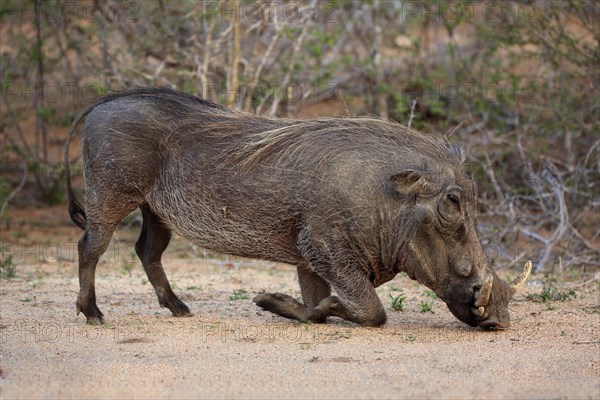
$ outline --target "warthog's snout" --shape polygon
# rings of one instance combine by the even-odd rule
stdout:
[[[512,283],[508,284],[492,275],[488,276],[480,290],[475,295],[474,306],[471,310],[477,319],[484,318],[478,321],[478,326],[485,330],[501,330],[510,328],[510,317],[508,309],[508,305],[511,299],[522,290],[532,270],[532,262],[528,260],[525,264],[521,273]]]

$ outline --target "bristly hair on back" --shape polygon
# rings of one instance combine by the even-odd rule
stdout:
[[[310,120],[279,120],[281,125],[269,130],[259,130],[244,136],[244,145],[236,148],[230,155],[230,161],[235,161],[241,170],[247,170],[267,160],[295,157],[300,151],[311,155],[315,163],[344,152],[360,151],[367,144],[379,149],[383,156],[388,155],[392,157],[399,147],[408,152],[415,152],[432,159],[443,160],[452,165],[461,164],[464,160],[461,149],[453,145],[442,136],[422,133],[404,126],[396,122],[367,117],[345,117],[343,118],[321,118]],[[251,117],[257,119],[251,122],[259,123],[260,117]]]

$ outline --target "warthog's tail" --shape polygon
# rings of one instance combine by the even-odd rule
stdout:
[[[65,168],[64,172],[66,176],[66,188],[69,202],[68,209],[70,217],[75,224],[83,230],[86,230],[86,216],[83,205],[76,199],[71,186],[70,167],[69,159],[68,155],[70,143],[77,126],[93,109],[99,105],[110,101],[118,97],[126,95],[128,93],[116,93],[104,97],[81,112],[74,120],[69,130],[65,146],[64,157],[64,164]]]
[[[84,230],[86,229],[86,216],[83,205],[76,199],[72,190],[68,156],[69,146],[77,126],[94,108],[100,105],[122,97],[158,97],[169,100],[177,100],[179,106],[183,94],[168,88],[139,88],[130,90],[112,93],[103,97],[80,113],[73,122],[70,128],[65,146],[64,156],[66,180],[66,186],[69,203],[69,213],[72,220],[77,226]],[[197,105],[207,106],[214,110],[218,110],[222,113],[231,113],[228,109],[195,96],[185,95],[187,102]]]
[[[71,141],[76,128],[81,120],[87,116],[99,103],[95,103],[80,113],[73,122],[68,133],[64,153],[64,164],[65,168],[64,170],[66,181],[66,187],[68,198],[68,209],[71,220],[84,231],[86,228],[86,216],[83,205],[76,199],[72,189],[71,182],[69,158],[68,154]]]

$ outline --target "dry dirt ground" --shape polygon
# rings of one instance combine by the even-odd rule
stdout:
[[[86,325],[83,315],[76,316],[74,303],[78,292],[76,261],[71,252],[79,232],[74,228],[65,228],[67,235],[49,227],[36,239],[35,230],[3,233],[4,257],[13,252],[17,271],[16,278],[0,280],[0,395],[1,399],[24,398],[458,398],[490,399],[495,398],[600,398],[600,338],[599,289],[597,280],[573,287],[578,298],[563,302],[537,303],[520,296],[511,306],[513,325],[509,331],[485,332],[465,326],[453,317],[442,302],[433,298],[426,288],[401,275],[378,290],[390,317],[384,328],[365,328],[333,318],[327,325],[299,324],[259,310],[250,300],[259,291],[279,291],[299,296],[294,267],[271,263],[209,258],[177,238],[165,254],[165,268],[175,290],[196,315],[192,318],[173,318],[166,309],[161,309],[138,261],[130,257],[132,239],[119,234],[97,269],[97,292],[100,308],[105,314],[107,325],[100,327]],[[404,311],[392,311],[389,295],[396,296],[405,294]],[[534,276],[525,292],[541,293],[540,277]],[[432,304],[433,312],[421,312],[420,302]]]

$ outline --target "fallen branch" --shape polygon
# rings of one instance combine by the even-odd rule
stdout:
[[[572,288],[584,286],[590,283],[599,281],[600,279],[600,273],[596,273],[592,278],[581,282],[571,283],[564,284],[565,287]],[[600,308],[600,305],[599,305],[592,307],[588,307],[591,308]]]

